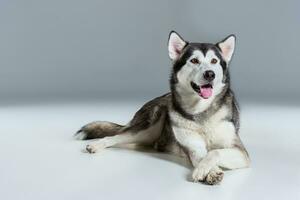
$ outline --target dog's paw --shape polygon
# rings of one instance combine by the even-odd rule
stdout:
[[[219,167],[215,167],[211,169],[205,179],[205,183],[209,184],[210,185],[215,185],[221,182],[223,178],[224,174],[224,173]]]
[[[105,143],[99,142],[101,143],[97,142],[99,143],[93,143],[89,144],[86,146],[86,150],[87,152],[92,154],[93,153],[99,152],[100,151],[106,148],[106,147]]]
[[[96,146],[91,145],[87,145],[86,147],[86,151],[89,153],[96,153],[97,152],[97,148],[94,147]]]
[[[210,171],[212,167],[210,165],[206,164],[200,164],[199,166],[194,169],[192,176],[193,181],[196,182],[203,182]]]

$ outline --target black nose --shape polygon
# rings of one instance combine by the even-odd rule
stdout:
[[[210,81],[214,80],[215,76],[215,74],[212,70],[209,70],[205,71],[203,75],[204,77],[204,79],[208,80],[206,81]]]

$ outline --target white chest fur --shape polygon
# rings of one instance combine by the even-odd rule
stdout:
[[[176,111],[172,110],[169,113],[174,134],[178,142],[184,146],[188,146],[192,145],[197,146],[204,145],[207,150],[218,148],[222,148],[231,147],[235,142],[238,138],[235,132],[235,128],[232,122],[228,121],[225,119],[228,115],[229,109],[225,106],[223,106],[214,114],[207,119],[203,120],[199,122],[191,120],[185,118]]]

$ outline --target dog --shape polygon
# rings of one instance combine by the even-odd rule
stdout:
[[[126,125],[120,125],[115,123],[104,121],[100,121],[92,122],[82,127],[77,133],[77,138],[84,140],[98,138],[97,140],[87,145],[86,150],[90,153],[95,153],[99,150],[121,144],[133,144],[150,145],[155,149],[162,152],[167,152],[186,155],[189,159],[193,167],[192,178],[194,182],[202,182],[211,185],[219,184],[223,178],[225,169],[236,169],[249,167],[250,163],[249,156],[239,136],[239,108],[233,92],[230,87],[229,64],[234,52],[236,39],[235,35],[230,35],[221,41],[215,44],[209,43],[194,43],[186,41],[175,31],[170,31],[168,43],[168,54],[172,61],[173,66],[170,77],[170,92],[154,99],[148,102],[138,110],[131,121]]]

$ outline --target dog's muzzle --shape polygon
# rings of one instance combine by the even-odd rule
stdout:
[[[196,93],[201,97],[205,99],[207,99],[212,96],[213,90],[213,86],[210,84],[205,84],[201,86],[198,85],[192,81],[191,84],[191,86]]]

